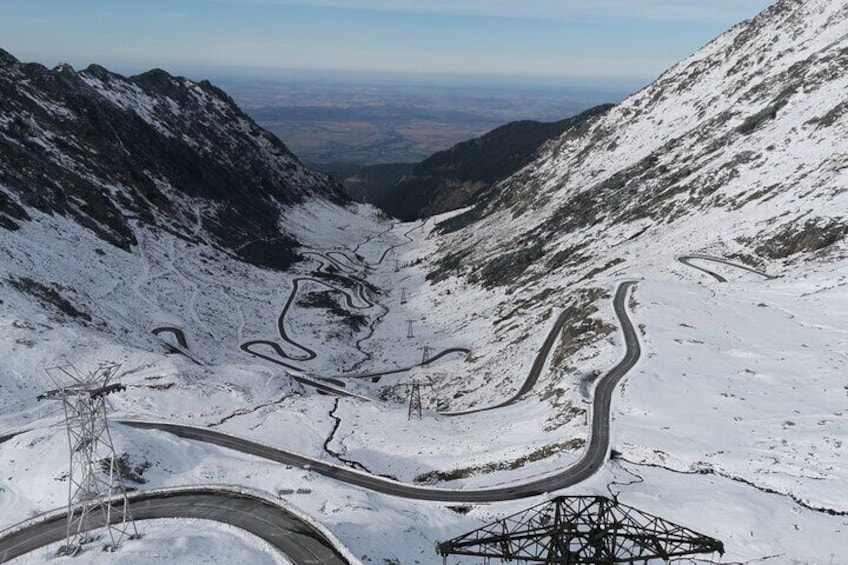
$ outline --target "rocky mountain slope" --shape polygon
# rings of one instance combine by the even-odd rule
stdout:
[[[485,278],[486,268],[506,261],[515,266],[495,283],[515,285],[526,270],[538,271],[545,259],[549,270],[575,264],[577,247],[604,240],[623,244],[617,248],[601,246],[609,260],[634,261],[623,250],[667,238],[704,248],[714,246],[727,253],[745,253],[754,261],[785,258],[799,252],[813,252],[839,241],[846,233],[846,116],[848,109],[845,74],[848,7],[844,1],[814,0],[782,0],[751,21],[737,26],[663,74],[654,83],[585,127],[574,129],[549,146],[541,158],[488,193],[475,209],[443,225],[447,231],[473,226],[445,244],[447,264],[460,256],[469,258],[466,270]],[[509,260],[498,243],[506,232],[518,238],[521,255]],[[716,220],[706,234],[697,220],[709,214]],[[592,261],[582,268],[587,271],[597,266]],[[571,258],[561,253],[572,248]]]
[[[355,167],[349,170],[333,171],[334,177],[341,181],[350,197],[355,201],[373,203],[377,206],[380,202],[391,207],[391,197],[394,193],[393,189],[418,163],[389,163],[359,167]]]
[[[782,0],[749,22],[739,24],[663,74],[655,82],[604,114],[550,142],[537,160],[481,195],[475,207],[438,224],[425,267],[430,282],[448,281],[452,288],[469,285],[487,292],[485,315],[498,321],[492,331],[508,350],[524,340],[524,324],[543,323],[552,312],[569,305],[588,317],[571,345],[563,345],[563,356],[607,335],[612,329],[592,322],[598,298],[607,294],[611,279],[677,272],[676,257],[697,251],[738,259],[773,272],[805,260],[842,261],[848,227],[848,152],[843,141],[848,137],[848,77],[841,71],[848,60],[848,2]],[[504,375],[500,387],[517,387],[514,377]]]
[[[261,129],[237,107],[226,94],[206,81],[196,82],[155,70],[127,79],[94,64],[79,73],[65,64],[51,70],[37,64],[22,64],[9,53],[0,53],[0,227],[13,230],[29,217],[26,208],[71,216],[110,243],[127,250],[137,243],[128,221],[133,219],[171,229],[187,237],[204,237],[246,260],[262,265],[284,267],[294,259],[295,238],[279,231],[281,208],[314,196],[340,202],[344,199],[342,189],[327,177],[307,170],[279,139]]]
[[[474,202],[478,194],[505,179],[534,160],[542,144],[608,111],[612,105],[600,105],[570,118],[550,123],[545,123],[528,120],[509,123],[493,130],[478,138],[460,143],[447,150],[436,153],[408,170],[401,167],[390,169],[385,165],[367,169],[345,179],[344,183],[351,197],[358,201],[371,203],[391,215],[406,222],[458,209]],[[383,177],[397,170],[395,179]]]

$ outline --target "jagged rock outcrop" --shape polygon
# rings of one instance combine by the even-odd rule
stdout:
[[[154,224],[186,237],[207,240],[252,263],[272,267],[286,267],[294,258],[295,236],[280,231],[280,216],[285,207],[312,197],[344,202],[343,189],[328,177],[308,170],[278,139],[258,126],[237,107],[230,97],[207,81],[196,82],[156,69],[128,79],[94,64],[79,73],[66,64],[51,70],[37,64],[24,64],[0,50],[0,227],[13,230],[30,217],[27,208],[70,216],[112,244],[128,250],[136,243],[131,221]]]

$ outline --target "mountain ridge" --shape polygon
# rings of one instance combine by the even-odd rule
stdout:
[[[410,221],[443,213],[467,206],[476,200],[478,195],[530,163],[545,144],[563,133],[603,114],[611,108],[613,104],[602,104],[568,118],[554,122],[543,122],[524,120],[507,123],[480,136],[457,144],[446,150],[435,153],[423,161],[412,166],[410,170],[397,169],[397,179],[393,182],[380,178],[369,180],[369,170],[377,174],[386,169],[386,165],[368,168],[361,173],[347,177],[344,182],[349,194],[357,200],[371,203],[387,213],[404,221]]]
[[[196,82],[156,69],[127,78],[94,64],[79,72],[64,63],[52,70],[35,63],[21,63],[6,51],[0,54],[0,112],[0,185],[7,189],[0,198],[0,224],[13,229],[18,222],[26,220],[21,205],[32,206],[44,212],[68,214],[112,244],[126,250],[137,244],[126,217],[161,225],[189,237],[197,225],[209,240],[246,260],[269,267],[284,268],[296,259],[296,237],[280,232],[282,208],[315,196],[341,204],[347,201],[342,188],[325,175],[310,171],[274,136],[258,127],[225,93],[207,81]],[[192,200],[200,198],[206,203],[199,207]]]
[[[738,25],[621,104],[548,143],[534,161],[482,193],[471,208],[411,224],[392,223],[372,207],[310,196],[280,208],[278,224],[301,244],[305,259],[284,272],[255,267],[218,248],[202,227],[194,233],[183,195],[161,191],[180,216],[175,234],[158,227],[168,216],[150,209],[156,224],[128,220],[138,244],[128,253],[106,244],[73,218],[20,204],[14,191],[0,188],[10,213],[32,217],[2,235],[0,297],[1,416],[3,434],[1,518],[6,525],[62,503],[68,491],[57,472],[67,464],[65,433],[53,426],[58,406],[36,401],[36,394],[53,387],[40,368],[62,358],[87,368],[106,358],[124,362],[126,391],[112,397],[121,417],[194,426],[305,455],[311,460],[355,466],[357,477],[387,475],[401,482],[427,480],[454,491],[525,484],[573,465],[590,440],[593,398],[610,400],[610,444],[603,467],[579,485],[581,492],[605,494],[725,541],[726,561],[828,562],[842,555],[848,496],[845,329],[848,325],[848,247],[844,238],[848,203],[847,107],[848,1],[782,1],[751,22]],[[364,561],[413,562],[432,551],[433,541],[527,506],[523,501],[453,508],[380,495],[315,474],[308,463],[289,468],[237,452],[117,424],[111,430],[128,463],[145,468],[146,489],[198,481],[235,484],[295,495],[297,504],[332,529]],[[600,377],[620,360],[635,333],[642,355],[614,391],[599,392]],[[139,96],[141,113],[159,127],[170,128],[167,98]],[[323,397],[300,384],[320,377],[360,399]],[[421,383],[422,419],[408,420],[412,382]],[[609,300],[625,281],[638,281],[630,294]],[[627,333],[615,321],[621,308],[634,325]],[[174,119],[173,135],[200,125]],[[471,352],[469,356],[429,357],[429,351]],[[215,123],[228,115],[211,112],[198,115]],[[475,412],[447,419],[436,412]],[[134,85],[118,100],[129,104]]]
[[[780,1],[749,22],[738,25],[671,69],[582,131],[565,132],[535,163],[495,187],[473,209],[442,224],[443,232],[463,231],[463,244],[444,246],[453,254],[482,257],[498,252],[492,244],[507,230],[526,248],[537,246],[554,251],[565,235],[588,242],[604,230],[631,231],[640,239],[664,226],[680,226],[713,209],[723,218],[739,217],[743,208],[757,230],[737,223],[723,240],[729,252],[743,252],[753,256],[767,239],[778,245],[786,228],[808,224],[810,208],[821,216],[816,226],[839,225],[824,232],[822,242],[834,240],[833,231],[844,233],[845,222],[829,212],[837,202],[844,202],[844,170],[837,165],[846,155],[836,142],[845,131],[844,77],[833,71],[846,62],[844,49],[848,11],[846,3]],[[802,203],[804,193],[813,198],[808,205]],[[771,224],[770,217],[783,219]]]

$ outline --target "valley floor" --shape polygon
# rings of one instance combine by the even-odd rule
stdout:
[[[2,370],[0,436],[20,432],[0,444],[0,529],[65,503],[67,448],[59,404],[34,400],[41,391],[54,387],[42,369],[67,359],[83,370],[103,361],[119,361],[126,392],[112,397],[114,416],[203,426],[401,481],[461,489],[517,483],[566,467],[577,459],[586,440],[592,377],[609,369],[625,352],[610,298],[620,280],[641,278],[630,302],[630,315],[639,328],[643,356],[619,387],[613,398],[612,459],[597,475],[565,493],[616,495],[622,502],[725,541],[727,563],[839,563],[845,560],[848,529],[848,464],[843,443],[848,436],[848,272],[845,261],[767,266],[771,279],[713,262],[692,260],[729,280],[724,284],[668,255],[631,272],[610,273],[596,317],[617,330],[569,359],[574,371],[561,371],[552,360],[532,392],[516,404],[456,418],[439,413],[488,406],[508,398],[520,387],[558,312],[539,312],[507,321],[503,333],[493,322],[514,299],[497,290],[474,290],[455,278],[433,286],[424,280],[437,242],[430,222],[392,226],[364,207],[345,216],[329,208],[293,211],[287,219],[313,238],[307,243],[315,252],[291,274],[274,273],[232,262],[210,247],[191,244],[165,233],[142,231],[139,252],[128,254],[101,246],[93,236],[59,217],[42,217],[7,239],[0,323]],[[434,562],[434,544],[561,493],[546,493],[526,500],[457,507],[436,502],[409,501],[346,485],[313,472],[170,435],[115,424],[112,431],[118,448],[140,471],[143,489],[193,484],[233,484],[271,492],[326,526],[364,563]],[[259,562],[262,545],[229,530],[242,541],[231,543],[209,532],[228,528],[188,523],[174,533],[166,522],[142,522],[146,537],[125,547],[135,556],[203,554],[203,560]],[[52,285],[93,321],[83,326],[12,288],[11,279],[45,281],[58,266],[66,276]],[[372,380],[345,377],[420,364],[424,348],[467,348],[471,355],[448,355],[426,366]],[[407,420],[408,385],[414,378],[434,385],[422,389],[424,418]],[[288,360],[266,344],[253,349],[296,368],[244,353],[242,343],[263,340],[278,344]],[[357,395],[339,398],[319,394],[302,379],[343,388]],[[295,277],[305,278],[284,319],[277,319],[291,296]],[[43,562],[51,553],[46,549],[20,559],[21,564]],[[186,345],[172,332],[150,333],[161,326],[181,329]],[[94,272],[100,262],[120,267]],[[115,562],[92,552],[87,558]]]

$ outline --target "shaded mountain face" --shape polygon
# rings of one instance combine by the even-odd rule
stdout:
[[[154,224],[188,238],[203,239],[252,263],[282,269],[295,260],[296,238],[281,232],[280,221],[284,207],[315,197],[342,203],[345,199],[342,188],[328,177],[308,170],[276,137],[257,126],[226,94],[206,81],[196,82],[156,69],[127,79],[94,64],[80,73],[65,64],[51,70],[37,64],[24,64],[0,50],[0,227],[12,231],[29,218],[26,208],[70,216],[111,244],[127,250],[136,244],[131,221]]]
[[[405,221],[431,216],[464,207],[474,202],[478,194],[521,169],[535,158],[543,144],[582,124],[607,112],[613,105],[601,105],[573,117],[553,123],[543,123],[529,120],[509,123],[482,136],[456,145],[448,150],[437,153],[408,170],[405,165],[384,165],[367,168],[345,179],[345,185],[352,198],[375,205],[389,214]]]
[[[786,259],[800,253],[824,253],[848,233],[848,146],[848,3],[844,0],[781,0],[754,19],[738,25],[659,77],[655,82],[600,117],[569,130],[548,146],[534,163],[486,192],[474,208],[441,224],[447,236],[434,279],[457,271],[492,285],[519,286],[544,272],[586,273],[588,281],[610,265],[636,262],[647,251],[712,249],[717,252],[748,256],[752,262]],[[502,242],[512,242],[506,252]]]
[[[354,200],[360,202],[371,203],[385,211],[387,207],[391,207],[394,201],[403,199],[396,189],[399,182],[416,167],[416,163],[390,163],[368,166],[351,171],[347,174],[336,174],[336,178],[342,181],[349,196]]]

